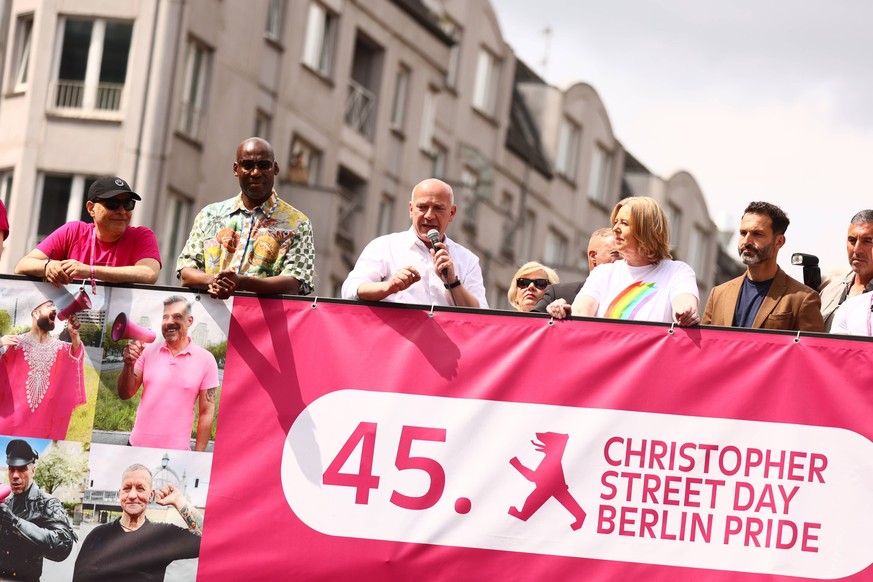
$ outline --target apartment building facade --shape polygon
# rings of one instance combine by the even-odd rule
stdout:
[[[634,193],[656,196],[674,216],[676,255],[694,264],[703,298],[716,279],[717,234],[696,181],[685,171],[665,180],[639,170],[614,134],[604,103],[591,86],[581,82],[563,90],[550,86],[516,58],[488,0],[265,0],[259,3],[242,0],[4,0],[0,25],[0,198],[7,204],[13,229],[0,262],[1,272],[11,272],[16,260],[61,223],[82,218],[85,192],[93,179],[105,174],[124,176],[143,197],[134,214],[134,223],[150,226],[158,236],[163,259],[162,284],[175,282],[175,262],[198,209],[239,191],[231,170],[237,143],[254,134],[272,141],[281,171],[276,191],[313,220],[316,248],[317,296],[334,296],[364,245],[377,235],[408,228],[408,200],[413,186],[424,177],[437,176],[453,185],[458,211],[449,236],[479,254],[492,307],[507,307],[505,292],[518,265],[536,259],[556,268],[566,282],[586,276],[585,246],[592,231],[608,225],[611,208],[622,196]]]

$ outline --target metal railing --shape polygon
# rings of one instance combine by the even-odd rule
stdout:
[[[362,135],[369,139],[372,139],[373,131],[373,122],[375,118],[375,114],[377,99],[375,94],[354,80],[349,80],[349,87],[348,96],[345,105],[345,123]]]
[[[124,88],[124,84],[114,83],[99,83],[96,87],[96,92],[89,97],[89,92],[84,81],[58,79],[53,84],[51,92],[52,97],[50,108],[56,112],[61,112],[75,110],[81,112],[120,112]]]
[[[336,242],[348,248],[354,247],[358,211],[363,207],[361,203],[360,196],[355,192],[346,188],[339,187],[339,195],[340,204],[338,209],[336,237]]]
[[[116,111],[120,110],[124,85],[116,83],[100,83],[97,87],[97,94],[96,98],[95,109],[110,111]]]
[[[81,109],[83,105],[85,87],[84,82],[79,81],[59,80],[55,83],[54,100],[54,107],[58,109]]]

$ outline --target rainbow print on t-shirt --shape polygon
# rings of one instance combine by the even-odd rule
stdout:
[[[611,302],[604,315],[607,318],[633,320],[641,308],[650,300],[654,297],[655,291],[655,283],[636,282],[630,285],[617,295],[615,299]]]

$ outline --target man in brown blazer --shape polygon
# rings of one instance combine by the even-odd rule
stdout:
[[[747,273],[712,289],[709,296],[701,323],[711,325],[821,332],[825,330],[820,310],[821,304],[818,293],[787,275],[777,264],[778,251],[784,245],[789,219],[781,209],[772,204],[764,202],[752,202],[746,208],[740,225],[738,249],[741,259],[747,266]]]

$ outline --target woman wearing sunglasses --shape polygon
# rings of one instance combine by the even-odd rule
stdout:
[[[507,294],[510,303],[517,311],[529,312],[535,307],[540,298],[542,298],[548,285],[558,283],[559,278],[556,272],[552,269],[537,262],[528,262],[520,267],[513,277],[512,283]]]
[[[611,219],[617,249],[623,260],[599,266],[593,270],[570,307],[562,298],[549,305],[548,313],[559,320],[569,314],[581,316],[670,323],[674,322],[681,326],[697,325],[700,320],[698,311],[699,301],[695,274],[689,265],[680,261],[673,261],[669,251],[669,229],[665,213],[654,199],[647,197],[629,197],[619,202],[613,210]]]
[[[142,200],[123,179],[107,175],[94,181],[89,189],[85,207],[93,222],[74,221],[66,223],[52,233],[16,264],[15,273],[43,278],[58,287],[72,282],[76,279],[94,279],[115,283],[155,283],[162,266],[155,233],[147,227],[131,227],[130,223],[136,202]]]

